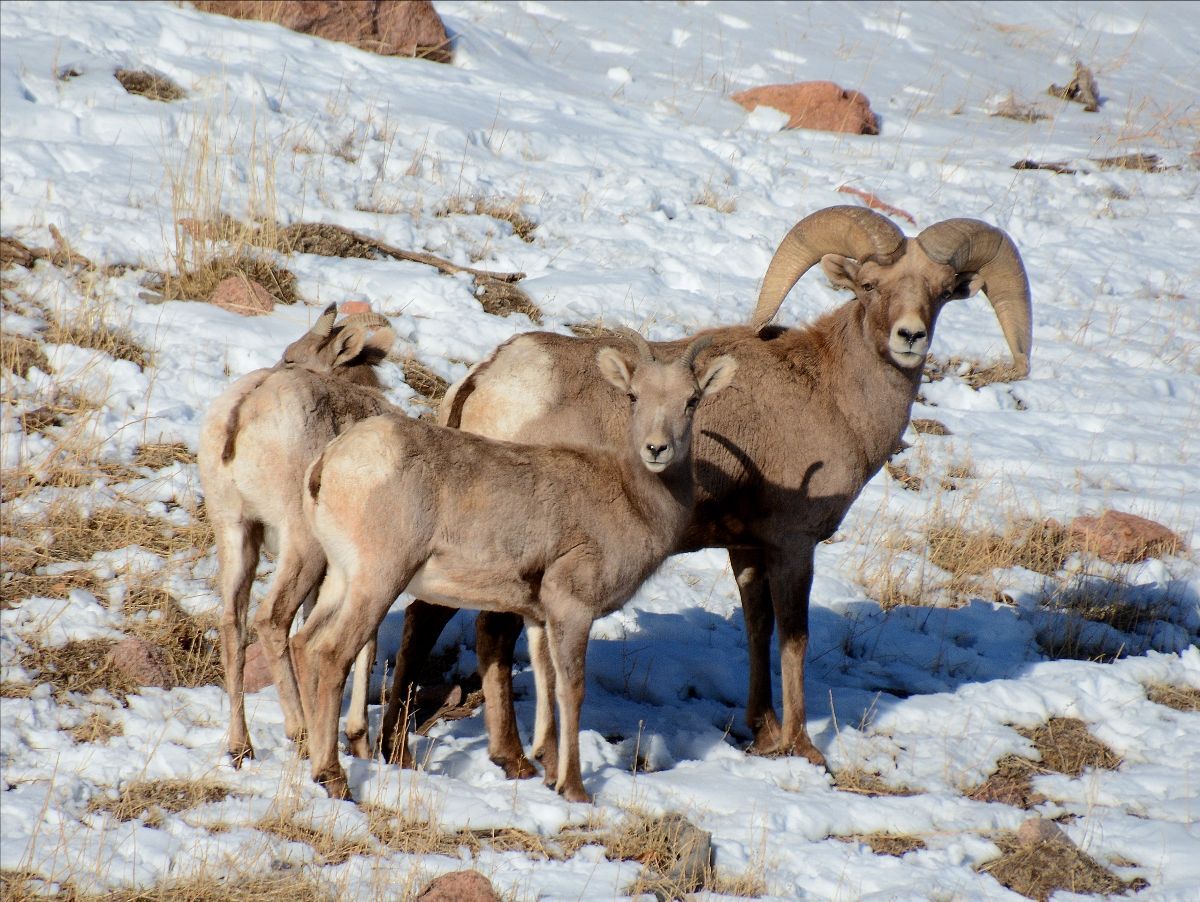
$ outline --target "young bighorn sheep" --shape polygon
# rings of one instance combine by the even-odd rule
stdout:
[[[207,515],[215,531],[223,612],[221,626],[223,663],[231,710],[228,750],[236,766],[253,754],[245,719],[243,677],[250,592],[262,544],[280,553],[271,585],[254,619],[285,714],[286,734],[295,740],[303,727],[303,715],[288,652],[288,631],[299,606],[317,588],[324,571],[324,558],[303,517],[301,499],[304,471],[328,442],[354,422],[393,408],[383,395],[374,368],[384,357],[396,337],[383,317],[371,313],[353,314],[335,325],[337,306],[331,304],[308,332],[286,348],[278,365],[242,376],[214,401],[203,420],[198,459]],[[356,702],[351,727],[362,727],[356,753],[366,755],[366,685],[370,664],[362,663],[355,682]],[[374,659],[373,642],[363,653]]]
[[[697,369],[696,358],[710,341],[702,338],[660,361],[638,335],[635,356],[610,345],[594,349],[588,375],[598,366],[618,405],[627,410],[625,436],[618,447],[593,448],[513,445],[395,415],[376,417],[355,425],[331,443],[307,471],[304,510],[328,560],[328,572],[313,613],[291,642],[309,731],[308,742],[314,777],[334,797],[350,797],[336,751],[337,723],[347,671],[357,650],[369,639],[400,592],[418,593],[448,605],[510,612],[545,628],[545,653],[534,651],[554,675],[544,688],[555,695],[561,723],[555,788],[573,802],[588,800],[579,771],[578,734],[586,650],[591,622],[621,607],[674,548],[690,518],[693,493],[690,447],[693,416],[702,399],[724,389],[738,368],[731,356],[719,356]],[[539,722],[535,743],[545,745],[554,718]]]
[[[756,736],[750,751],[768,755],[796,754],[823,765],[825,761],[807,733],[803,677],[815,545],[835,532],[857,495],[894,450],[907,423],[939,312],[945,303],[983,291],[990,301],[1021,377],[1028,373],[1031,344],[1031,304],[1028,282],[1018,251],[1004,231],[974,219],[941,221],[909,239],[888,219],[863,207],[837,206],[815,212],[790,229],[771,260],[750,325],[711,329],[712,353],[733,353],[740,362],[735,385],[701,410],[696,427],[697,507],[676,551],[726,547],[741,596],[748,636],[750,672],[746,719]],[[439,418],[448,425],[496,439],[539,442],[550,436],[582,443],[611,441],[626,428],[626,418],[608,385],[588,377],[589,362],[604,339],[529,332],[503,344],[447,393]],[[511,698],[511,654],[521,621],[487,612],[477,619],[479,669],[484,681],[490,755],[512,777],[533,772],[521,753]],[[819,261],[834,285],[854,292],[854,298],[807,326],[785,328],[768,325],[796,281]],[[392,699],[399,699],[453,611],[416,602],[408,608]],[[773,709],[769,661],[773,624],[778,623],[783,695],[782,727]],[[383,723],[384,748],[391,750],[398,709],[390,704]],[[654,343],[655,352],[669,356],[681,343]],[[404,755],[404,732],[395,735],[395,756]]]

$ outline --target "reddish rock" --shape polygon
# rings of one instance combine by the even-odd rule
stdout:
[[[195,6],[202,11],[222,14],[236,18],[270,21],[299,32],[330,40],[340,41],[378,54],[418,57],[444,63],[451,60],[450,43],[442,21],[429,0],[271,0],[196,0]]]
[[[129,637],[115,644],[109,653],[109,658],[113,667],[137,686],[170,689],[176,685],[167,656],[163,649],[138,637]]]
[[[247,316],[254,316],[272,312],[275,300],[262,285],[246,277],[234,275],[222,280],[214,289],[209,302],[219,307]]]
[[[1092,553],[1111,563],[1134,563],[1145,559],[1176,553],[1182,546],[1182,540],[1166,527],[1145,518],[1108,509],[1100,517],[1082,516],[1075,518],[1068,527],[1074,544],[1079,550]]]
[[[1049,842],[1070,844],[1070,840],[1063,831],[1054,821],[1044,818],[1028,818],[1021,824],[1016,832],[1016,839],[1022,844],[1028,846],[1034,846]]]
[[[790,115],[786,127],[872,135],[878,134],[878,122],[866,96],[856,91],[844,89],[835,83],[826,81],[815,81],[790,84],[765,85],[731,95],[733,100],[752,112],[762,104]]]
[[[271,685],[273,681],[267,659],[260,642],[254,642],[247,646],[245,661],[243,672],[244,692],[249,693],[257,692]]]
[[[340,315],[346,315],[364,313],[371,313],[370,302],[359,300],[344,301],[339,308]]]
[[[483,874],[473,870],[463,870],[445,874],[431,881],[417,897],[417,902],[499,902],[500,898],[490,882]]]

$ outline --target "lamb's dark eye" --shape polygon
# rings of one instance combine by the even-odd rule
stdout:
[[[873,292],[876,288],[876,283],[870,281],[866,281],[861,284],[862,289],[867,292]]]
[[[694,411],[699,404],[700,398],[698,397],[691,397],[686,403],[686,407],[688,411]]]
[[[628,393],[627,396],[629,402],[631,406],[635,405],[637,402],[637,396],[632,393]]]

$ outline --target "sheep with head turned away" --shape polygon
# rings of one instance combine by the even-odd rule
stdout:
[[[306,719],[313,776],[334,797],[350,797],[336,750],[337,724],[344,684],[355,652],[374,634],[393,601],[403,592],[437,599],[441,604],[511,612],[531,624],[531,646],[544,667],[539,699],[556,699],[560,729],[556,766],[548,767],[547,781],[571,801],[587,800],[580,772],[578,738],[586,650],[591,622],[620,608],[678,543],[691,515],[693,484],[690,450],[692,418],[702,399],[718,394],[734,376],[738,364],[728,355],[706,355],[707,337],[658,358],[635,332],[615,347],[611,342],[594,350],[588,375],[611,386],[626,421],[624,440],[608,447],[517,445],[390,414],[361,421],[329,444],[307,472],[303,507],[329,565],[315,609],[291,642]],[[545,748],[555,718],[539,715],[534,744]]]
[[[288,346],[276,366],[257,370],[238,379],[211,404],[202,423],[198,462],[207,516],[215,532],[223,613],[221,622],[222,658],[231,710],[228,750],[236,766],[254,754],[245,719],[244,672],[250,592],[262,546],[278,553],[275,572],[255,617],[256,626],[284,710],[286,735],[296,740],[303,728],[303,716],[289,655],[288,632],[299,606],[316,591],[324,572],[324,558],[303,517],[301,499],[304,471],[330,440],[354,422],[393,409],[381,391],[375,369],[396,339],[385,318],[373,313],[353,314],[336,323],[337,305],[330,305],[307,333]],[[366,754],[366,684],[374,654],[373,640],[364,649],[356,681],[351,729],[359,728],[359,737],[350,736],[358,754]]]
[[[907,424],[939,313],[947,302],[983,292],[991,303],[1020,377],[1028,373],[1032,337],[1030,290],[1021,257],[1008,235],[984,221],[950,218],[907,238],[888,218],[862,207],[838,206],[820,210],[799,221],[781,242],[767,270],[750,324],[707,329],[715,353],[735,354],[740,368],[732,386],[697,411],[695,451],[697,505],[675,551],[714,547],[727,548],[742,602],[749,650],[749,690],[745,716],[754,736],[750,751],[767,755],[800,755],[819,765],[825,760],[807,732],[804,687],[809,601],[816,544],[833,534],[860,491],[893,452]],[[449,390],[439,414],[441,423],[493,438],[537,443],[549,435],[582,443],[611,442],[624,432],[627,416],[609,384],[589,378],[588,366],[603,338],[578,338],[543,332],[520,335],[502,345]],[[490,612],[477,618],[477,648],[492,759],[512,777],[533,773],[517,736],[511,691],[512,650],[521,620]],[[453,610],[416,601],[410,606],[381,739],[395,759],[408,761],[403,729],[397,732],[398,703]],[[770,324],[791,287],[818,262],[835,286],[855,293],[851,300],[807,325],[787,328]],[[770,640],[777,626],[782,674],[782,724],[771,701]],[[683,341],[651,344],[657,354],[672,355]]]

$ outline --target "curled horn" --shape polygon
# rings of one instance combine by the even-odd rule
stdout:
[[[350,314],[344,317],[341,324],[345,326],[357,324],[370,328],[381,327],[390,327],[390,322],[382,315],[373,311],[369,311]]]
[[[687,347],[677,362],[688,370],[693,369],[697,356],[712,344],[714,338],[710,335],[695,338]]]
[[[887,218],[866,208],[847,205],[837,205],[820,210],[804,218],[791,229],[779,245],[764,276],[756,308],[751,318],[751,326],[760,332],[774,317],[787,294],[799,279],[826,254],[836,253],[862,261],[872,258],[881,263],[893,263],[904,251],[905,237],[900,229]]]
[[[619,326],[614,329],[614,333],[622,335],[630,339],[634,344],[643,360],[649,361],[654,359],[653,351],[647,341],[641,334],[634,330],[624,326]]]
[[[324,311],[310,330],[310,334],[319,338],[324,338],[329,336],[332,330],[334,322],[337,316],[337,304],[333,303],[326,307]]]
[[[971,288],[983,292],[990,301],[1020,375],[1028,375],[1032,336],[1031,293],[1025,268],[1015,245],[1005,232],[987,223],[973,219],[955,218],[926,227],[915,239],[924,252],[933,260],[951,266],[958,273],[977,273]]]

